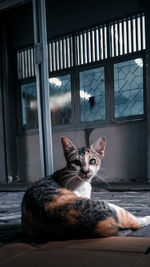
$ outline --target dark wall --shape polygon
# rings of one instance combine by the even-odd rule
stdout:
[[[20,48],[28,46],[34,43],[33,24],[32,7],[32,3],[28,3],[28,4],[23,5],[14,9],[13,9],[6,13],[6,15],[11,21],[11,32],[12,44],[13,48]]]
[[[59,4],[56,0],[52,5],[50,0],[47,0],[47,14],[48,34],[48,38],[51,38],[53,36],[61,35],[67,32],[71,32],[83,28],[99,23],[105,22],[120,17],[132,14],[138,12],[143,9],[145,5],[145,1],[137,0],[128,0],[124,1],[118,0],[103,0],[95,1],[97,0],[90,1],[92,0],[82,1],[60,1]]]
[[[145,9],[148,4],[147,0],[128,0],[124,1],[116,0],[103,0],[95,1],[97,0],[89,1],[54,1],[46,0],[47,14],[47,23],[48,39],[83,28],[87,27],[91,25],[97,24],[111,20],[120,17],[136,13]],[[33,44],[33,24],[32,7],[32,3],[29,3],[11,10],[6,14],[10,20],[11,19],[12,34],[13,48],[20,48],[28,45]]]

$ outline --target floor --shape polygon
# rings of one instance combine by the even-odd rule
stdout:
[[[32,243],[23,235],[20,224],[21,212],[21,202],[24,192],[0,192],[0,266],[6,267],[13,266],[11,267],[20,266],[37,266],[55,266],[72,266],[92,266],[94,262],[94,267],[99,266],[116,266],[114,267],[131,266],[150,266],[150,225],[137,231],[131,231],[131,230],[119,232],[119,236],[116,237],[80,240],[75,240],[55,242],[50,242],[43,244]],[[150,191],[143,191],[109,192],[104,190],[100,192],[93,192],[92,198],[105,200],[125,208],[130,211],[139,216],[146,215],[150,215]]]

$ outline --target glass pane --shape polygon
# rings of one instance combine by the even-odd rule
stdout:
[[[81,118],[81,122],[87,122],[99,120],[105,120],[105,84],[104,71],[104,67],[100,67],[102,68],[98,68],[80,72],[80,98]]]
[[[38,123],[37,98],[36,83],[27,83],[29,84],[25,84],[21,85],[21,93],[22,109],[22,113],[23,129],[26,130],[30,129],[34,129],[38,128]]]
[[[71,80],[70,75],[63,75],[65,76],[61,76],[49,79],[50,93],[50,106],[51,112],[52,124],[53,126],[60,125],[71,124],[72,120],[71,101]]]
[[[115,116],[116,118],[143,114],[144,110],[143,105],[143,60],[140,58],[137,59],[128,61],[120,63],[115,64],[114,67],[114,87],[115,107]]]

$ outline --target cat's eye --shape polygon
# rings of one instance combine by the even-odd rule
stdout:
[[[71,163],[73,163],[77,166],[81,166],[81,164],[80,160],[75,160]]]
[[[96,160],[94,159],[90,159],[89,164],[91,165],[95,165],[96,164]]]

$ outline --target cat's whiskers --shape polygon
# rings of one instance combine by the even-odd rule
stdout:
[[[84,182],[84,178],[83,180],[78,174],[77,176],[79,179],[80,180],[83,182]]]
[[[73,178],[76,178],[76,176],[72,176],[74,177],[71,177],[68,181],[65,186],[65,188],[67,188],[71,181],[75,179]]]
[[[60,178],[60,181],[70,176],[72,177],[72,175],[76,175],[78,173],[76,172],[70,172],[70,173],[65,175]]]
[[[101,180],[106,184],[107,184],[108,187],[109,185],[109,183],[104,180],[100,175],[96,174],[95,177],[99,178]]]

